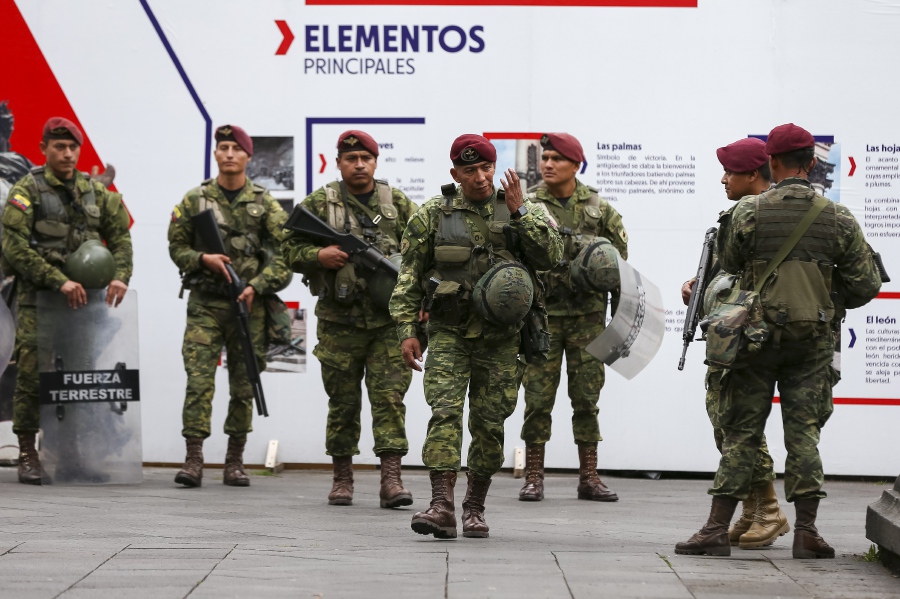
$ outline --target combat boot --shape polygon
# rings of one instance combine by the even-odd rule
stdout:
[[[36,437],[36,432],[18,434],[18,439],[20,452],[18,462],[18,482],[25,484],[42,485],[42,470],[38,454],[35,447]]]
[[[544,497],[544,468],[545,444],[532,444],[526,446],[525,483],[519,493],[519,501],[541,501]]]
[[[175,482],[183,485],[187,487],[198,487],[202,485],[203,456],[202,449],[204,439],[199,437],[185,438],[186,446],[186,456],[185,463],[181,471],[176,474]]]
[[[579,471],[579,484],[577,488],[578,499],[609,502],[618,501],[618,496],[602,482],[597,473],[597,444],[585,445],[578,445],[578,450],[580,466]]]
[[[457,537],[457,528],[454,505],[454,488],[458,474],[454,471],[439,471],[433,470],[429,473],[432,487],[432,499],[429,508],[423,512],[417,512],[412,518],[411,527],[414,532],[424,535],[432,534],[436,539],[452,539]]]
[[[739,540],[739,547],[743,549],[763,547],[773,544],[777,538],[790,531],[787,517],[780,508],[773,481],[756,488],[756,506],[751,527]]]
[[[737,521],[733,524],[729,530],[729,541],[732,546],[739,546],[741,536],[747,532],[753,524],[758,498],[758,488],[754,487],[750,491],[747,498],[742,503],[742,511],[740,516]]]
[[[470,538],[489,538],[489,528],[484,517],[486,495],[491,484],[491,479],[477,479],[468,471],[467,476],[468,481],[466,495],[462,504],[463,509],[462,520],[463,536]]]
[[[731,556],[731,547],[728,536],[728,529],[730,522],[738,503],[737,499],[729,497],[713,496],[710,515],[706,524],[686,542],[676,543],[675,554],[722,556]]]
[[[820,498],[801,498],[794,501],[796,513],[795,531],[792,553],[794,559],[835,558],[835,551],[818,533],[815,523]]]
[[[353,492],[354,488],[353,483],[352,456],[333,456],[333,486],[331,491],[328,496],[328,505],[352,505]]]
[[[380,454],[381,467],[380,508],[393,508],[411,505],[413,502],[411,492],[404,488],[401,478],[401,455],[393,453]]]
[[[231,486],[245,487],[250,485],[250,481],[243,468],[243,452],[246,442],[246,438],[240,439],[234,436],[229,436],[223,476],[223,484]]]

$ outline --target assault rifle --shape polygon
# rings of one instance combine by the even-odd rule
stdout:
[[[700,311],[705,293],[710,279],[714,245],[716,237],[717,229],[714,227],[707,230],[705,234],[701,256],[694,284],[686,312],[683,328],[683,349],[678,368],[679,372],[684,369],[685,357],[689,344],[693,341],[700,318]]]
[[[225,267],[231,280],[226,286],[238,324],[238,329],[243,356],[256,405],[257,411],[260,416],[268,417],[266,402],[260,376],[259,366],[253,346],[249,322],[249,315],[246,304],[237,300],[246,287],[246,283],[239,278],[231,265],[226,263]],[[209,253],[227,255],[215,216],[210,208],[192,217],[192,222],[200,242]]]

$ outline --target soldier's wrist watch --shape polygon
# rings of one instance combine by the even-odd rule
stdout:
[[[527,207],[523,204],[515,211],[511,213],[511,219],[518,220],[524,216],[528,213]]]

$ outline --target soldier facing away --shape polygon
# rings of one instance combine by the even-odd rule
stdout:
[[[318,344],[313,352],[321,364],[322,380],[330,401],[326,429],[326,452],[333,460],[333,487],[328,497],[330,505],[351,505],[354,491],[352,457],[359,454],[358,443],[361,432],[362,382],[365,378],[373,420],[374,452],[381,462],[380,504],[384,509],[412,505],[412,494],[402,486],[401,459],[408,451],[405,423],[404,397],[411,381],[411,373],[403,364],[399,343],[386,306],[390,291],[375,286],[366,269],[357,265],[336,245],[323,247],[315,240],[296,232],[288,232],[284,246],[285,259],[294,271],[301,272],[313,295],[319,296],[316,306]],[[348,130],[338,137],[336,164],[341,173],[341,181],[332,182],[305,198],[301,205],[339,232],[351,234],[375,246],[386,256],[399,255],[400,241],[408,221],[417,208],[401,191],[374,177],[379,151],[377,142],[364,131]]]
[[[774,486],[775,475],[774,464],[763,434],[752,472],[750,489],[740,517],[730,529],[728,534],[731,545],[745,549],[771,545],[777,538],[790,530],[787,517],[780,508]],[[717,157],[725,170],[721,180],[728,199],[736,202],[746,196],[759,195],[770,188],[771,172],[764,142],[755,138],[745,138],[717,150]],[[706,377],[706,406],[708,415],[713,426],[715,443],[721,454],[724,432],[719,423],[723,400],[722,379],[728,370],[714,365],[709,365]],[[710,271],[714,275],[702,304],[710,306],[714,296],[728,285],[732,284],[734,278],[721,271],[718,260],[714,258]],[[682,299],[687,306],[696,279],[691,279],[682,286]],[[720,216],[733,211],[736,203]]]
[[[427,511],[415,513],[411,524],[413,531],[443,539],[457,537],[453,488],[461,465],[462,421],[467,387],[470,405],[469,428],[472,438],[468,453],[468,486],[462,506],[463,537],[487,537],[490,530],[484,518],[485,500],[493,476],[503,463],[504,422],[514,410],[524,364],[518,359],[522,322],[532,303],[533,282],[517,258],[534,270],[548,270],[558,262],[563,248],[559,236],[540,210],[524,199],[517,174],[511,169],[503,183],[505,199],[494,186],[496,150],[488,140],[478,135],[462,135],[455,140],[449,153],[454,166],[449,172],[457,184],[442,187],[443,195],[432,198],[412,217],[401,242],[402,266],[390,305],[407,367],[421,371],[422,348],[415,332],[424,300],[428,309],[428,352],[424,377],[425,395],[432,412],[422,453],[424,464],[429,467],[433,498]]]
[[[45,124],[40,148],[46,159],[45,165],[33,169],[10,190],[2,218],[3,230],[2,243],[3,271],[15,274],[18,280],[18,316],[15,355],[19,370],[13,402],[13,430],[18,435],[20,450],[18,473],[19,483],[41,484],[42,473],[34,438],[40,427],[39,383],[37,349],[37,290],[51,290],[63,293],[73,310],[88,303],[85,287],[101,287],[108,283],[106,303],[117,307],[124,297],[132,272],[132,250],[128,214],[122,203],[122,195],[110,191],[101,183],[87,178],[76,168],[84,136],[75,124],[65,118],[53,117]],[[97,277],[97,273],[77,274],[65,266],[71,255],[88,251],[106,255],[98,241],[103,241],[113,258],[109,276]]]
[[[550,348],[548,360],[542,364],[529,364],[524,374],[525,402],[525,417],[521,435],[526,444],[526,481],[519,494],[521,501],[541,501],[544,496],[544,465],[545,445],[551,437],[552,412],[561,375],[562,358],[565,353],[569,396],[573,410],[572,427],[580,464],[577,498],[598,501],[618,501],[618,496],[604,484],[597,474],[597,445],[601,439],[598,420],[599,395],[604,383],[604,365],[585,351],[586,346],[605,330],[608,292],[593,290],[572,280],[570,265],[591,242],[601,237],[612,243],[623,259],[627,259],[627,235],[620,214],[605,200],[600,198],[596,189],[586,186],[576,178],[584,159],[583,147],[575,137],[566,133],[552,133],[542,136],[541,172],[542,182],[528,190],[527,198],[542,209],[550,220],[556,223],[564,244],[563,259],[551,269],[540,273],[546,287],[546,306],[549,318]]]
[[[718,255],[723,270],[739,277],[740,290],[765,290],[754,303],[753,296],[742,296],[755,304],[747,309],[755,329],[764,329],[769,335],[751,335],[751,344],[739,347],[736,366],[727,369],[721,378],[722,400],[719,412],[719,426],[723,429],[722,454],[712,489],[711,513],[705,525],[687,541],[676,544],[676,554],[730,555],[728,527],[738,502],[747,499],[752,487],[753,472],[777,383],[779,392],[787,456],[785,466],[785,495],[795,506],[793,558],[833,558],[835,552],[818,533],[815,523],[820,499],[825,498],[822,462],[817,448],[821,429],[833,412],[832,388],[840,378],[833,366],[835,317],[844,310],[863,306],[879,293],[881,282],[872,251],[850,209],[816,194],[807,179],[816,162],[813,135],[801,128],[789,123],[773,128],[766,143],[774,187],[760,195],[746,197],[721,218],[717,241]],[[724,357],[734,344],[721,344],[713,337],[729,333],[712,322],[708,331],[707,359]],[[798,238],[799,225],[814,216],[810,226]],[[790,249],[783,261],[772,260],[786,249]]]
[[[226,347],[230,390],[230,401],[224,429],[229,438],[223,479],[224,485],[247,486],[251,483],[243,469],[243,452],[247,435],[252,429],[253,392],[242,355],[238,325],[225,285],[230,279],[224,264],[230,264],[236,273],[247,285],[237,300],[245,303],[249,316],[250,334],[261,372],[265,368],[266,334],[266,296],[276,292],[288,284],[291,275],[282,258],[280,246],[287,214],[266,189],[253,183],[245,174],[253,152],[252,138],[242,129],[231,124],[216,128],[214,154],[219,170],[218,176],[189,191],[173,211],[168,231],[170,257],[182,273],[184,289],[189,289],[186,326],[182,350],[187,380],[182,433],[186,442],[186,459],[183,469],[176,474],[175,482],[191,488],[202,485],[203,441],[209,436],[216,370],[222,347]],[[213,210],[228,255],[203,253],[203,247],[195,232],[192,217],[208,209]]]

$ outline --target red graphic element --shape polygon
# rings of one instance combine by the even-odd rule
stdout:
[[[8,100],[8,105],[15,118],[13,134],[11,140],[11,149],[25,156],[35,164],[41,165],[46,162],[39,148],[45,122],[52,116],[61,116],[73,121],[85,135],[77,168],[83,172],[90,172],[95,165],[102,171],[104,166],[90,140],[87,129],[79,120],[59,84],[14,0],[0,0],[0,13],[3,17],[4,35],[0,36],[0,55],[13,58],[7,68],[13,73],[28,73],[27,85],[6,85],[0,93],[0,100]],[[134,222],[129,211],[130,225]]]
[[[877,295],[875,299],[900,299],[900,292],[882,292]]]
[[[344,5],[417,6],[556,6],[579,7],[650,7],[673,8],[696,8],[699,0],[306,0],[306,5]]]
[[[880,398],[839,398],[835,397],[832,402],[836,405],[875,405],[900,406],[900,399]],[[780,397],[776,395],[773,399],[773,403],[780,403]]]
[[[278,55],[285,55],[295,38],[286,21],[282,20],[276,20],[275,22],[283,36],[283,39],[275,54]]]
[[[288,309],[293,309],[297,310],[300,306],[299,301],[289,301],[285,302],[285,304]]]
[[[543,135],[543,133],[517,132],[486,132],[482,135],[489,140],[509,140],[532,139],[539,140]]]
[[[321,161],[321,167],[319,173],[324,173],[325,170],[327,166],[327,162],[325,157],[324,154],[319,154]]]
[[[848,177],[852,177],[853,176],[856,169],[856,164],[854,159],[852,156],[848,158],[851,165],[851,169],[848,173]]]

